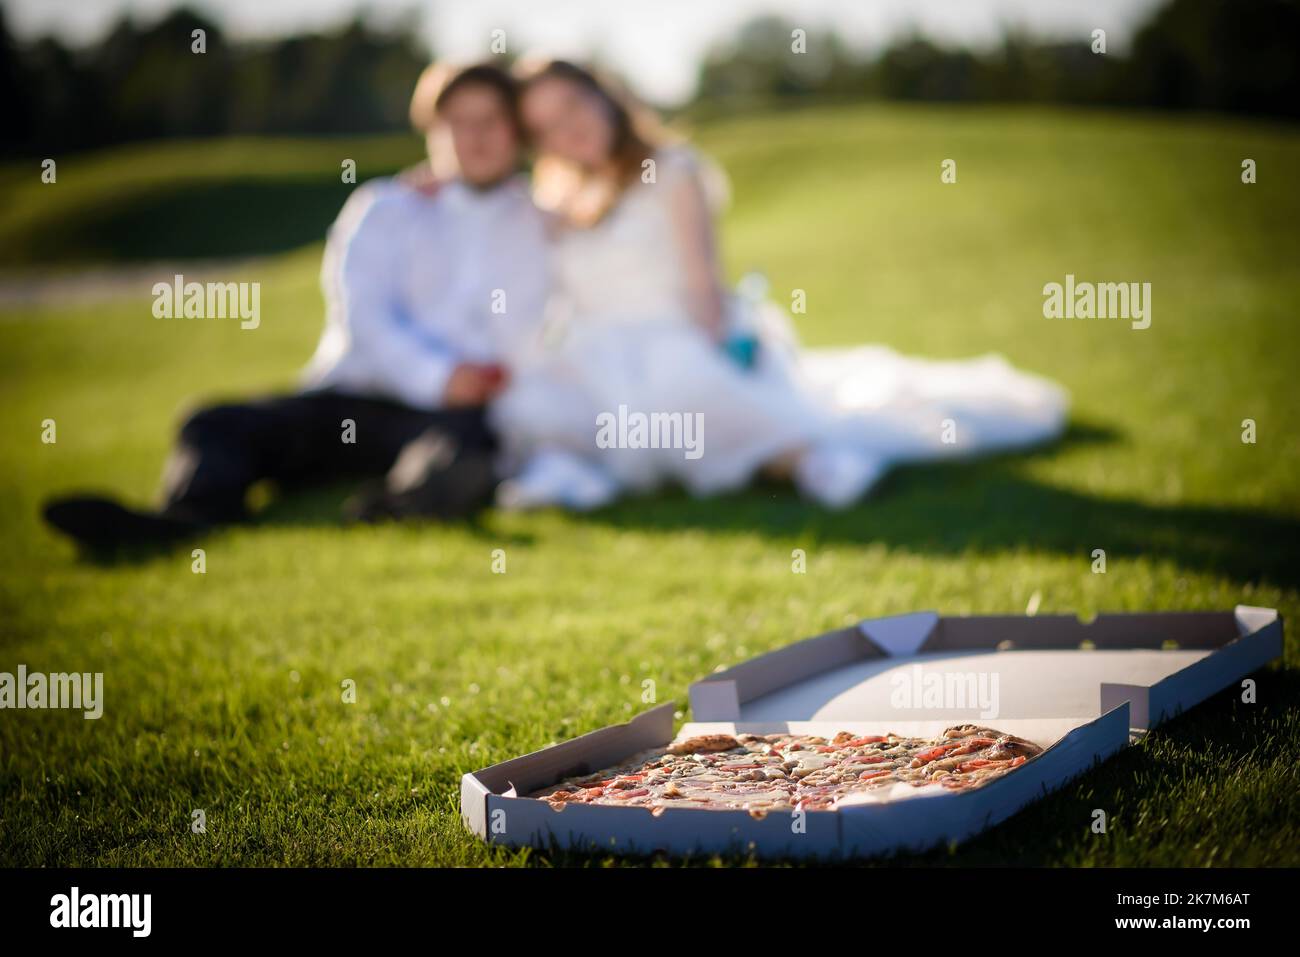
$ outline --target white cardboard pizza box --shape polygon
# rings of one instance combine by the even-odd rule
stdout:
[[[955,723],[983,724],[1044,746],[1044,752],[1000,779],[966,792],[900,784],[845,800],[832,810],[752,816],[748,811],[669,807],[656,814],[645,808],[574,804],[557,809],[528,795],[572,775],[590,773],[674,739],[672,702],[619,724],[462,776],[461,815],[470,830],[493,844],[628,852],[707,853],[741,851],[768,858],[861,856],[964,840],[995,824],[1130,744],[1132,733],[1145,731],[1223,689],[1282,655],[1282,621],[1275,610],[1238,605],[1233,612],[1106,614],[1087,624],[1072,616],[1000,616],[944,617],[928,612],[869,620],[773,651],[698,681],[689,688],[693,721],[683,726],[678,738],[707,732],[884,733],[932,735]]]

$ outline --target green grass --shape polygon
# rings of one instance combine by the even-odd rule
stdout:
[[[884,341],[904,351],[951,357],[996,350],[1072,390],[1075,422],[1066,441],[1030,456],[899,471],[868,502],[842,516],[806,507],[780,487],[705,503],[674,495],[630,502],[584,517],[487,513],[476,526],[340,529],[333,524],[343,488],[272,502],[260,525],[216,534],[206,542],[207,574],[191,574],[189,552],[99,565],[43,530],[36,511],[50,493],[92,487],[150,496],[180,410],[193,401],[287,386],[309,353],[321,324],[317,244],[241,267],[262,284],[262,327],[242,332],[234,322],[163,322],[150,315],[147,285],[138,297],[88,307],[27,308],[0,315],[0,669],[105,672],[105,715],[93,722],[67,711],[0,714],[0,862],[25,865],[608,863],[604,858],[490,850],[468,835],[457,819],[461,773],[617,721],[640,709],[641,680],[683,703],[688,683],[713,669],[859,618],[931,608],[945,613],[1020,612],[1035,593],[1042,611],[1226,609],[1240,602],[1300,612],[1300,135],[1291,130],[1208,120],[1001,110],[839,109],[717,123],[699,131],[700,142],[728,167],[735,199],[724,232],[732,272],[761,265],[778,297],[807,290],[808,314],[798,318],[813,343]],[[907,864],[1269,865],[1300,863],[1300,639],[1287,635],[1286,663],[1259,674],[1259,704],[1223,694],[962,848],[903,858]],[[306,222],[327,219],[341,198],[321,183],[351,151],[393,169],[419,150],[411,141],[145,146],[61,164],[59,184],[41,188],[11,166],[0,177],[12,199],[0,221],[0,261],[158,255],[157,239],[113,246],[113,227],[139,218],[125,198],[169,210],[168,234],[190,236],[164,251],[234,254],[261,248],[261,230],[289,244],[298,225],[286,226],[284,207],[196,202],[262,178],[303,197]],[[1151,281],[1154,323],[1132,332],[1124,322],[1045,320],[1040,289],[1070,272],[1081,279]],[[1240,160],[1259,162],[1259,184],[1239,183]],[[958,160],[958,184],[939,184],[940,161]],[[1109,812],[1109,834],[1090,834],[1094,808]],[[40,443],[41,420],[56,419],[58,443]],[[1106,548],[1109,571],[1090,572],[1093,548]],[[206,811],[207,834],[189,832],[190,811]],[[806,575],[790,574],[796,547],[809,553]],[[1258,444],[1242,443],[1241,420],[1258,422]],[[491,574],[491,551],[507,552],[507,574]],[[340,681],[355,680],[357,703],[340,702]]]

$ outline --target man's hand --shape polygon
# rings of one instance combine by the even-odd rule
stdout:
[[[501,365],[492,364],[462,363],[455,367],[447,382],[443,397],[444,404],[451,407],[476,406],[486,404],[503,390],[507,381],[506,370]]]

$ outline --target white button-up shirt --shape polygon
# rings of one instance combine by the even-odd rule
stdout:
[[[327,306],[326,329],[304,375],[305,385],[394,399],[417,408],[439,408],[450,372],[461,362],[519,362],[536,345],[550,280],[544,222],[521,176],[481,192],[457,180],[430,197],[392,179],[370,181],[355,191],[328,232],[321,279]]]

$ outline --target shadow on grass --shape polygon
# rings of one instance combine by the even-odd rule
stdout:
[[[342,531],[364,527],[376,527],[393,523],[386,521],[374,526],[357,523],[346,523],[342,518],[344,502],[355,489],[345,485],[297,489],[290,494],[277,498],[252,521],[236,526],[224,526],[198,532],[172,542],[143,544],[100,548],[78,547],[81,560],[105,568],[121,565],[143,564],[164,556],[186,551],[231,528],[322,528],[336,526]],[[497,545],[518,546],[533,544],[535,536],[518,532],[505,534],[489,526],[482,515],[452,521],[429,519],[405,519],[400,524],[407,530],[435,535],[450,528],[466,531],[475,537]]]
[[[1300,521],[1285,515],[1248,509],[1209,506],[1153,505],[1133,500],[1098,497],[1037,482],[1020,473],[1023,455],[994,457],[963,463],[900,468],[887,477],[866,502],[843,512],[831,512],[803,503],[786,488],[758,489],[719,501],[702,501],[676,495],[630,500],[587,517],[615,528],[665,530],[685,528],[734,533],[758,533],[819,544],[880,544],[918,554],[947,556],[1026,550],[1070,555],[1090,564],[1092,549],[1105,548],[1108,562],[1125,558],[1163,559],[1188,570],[1225,575],[1236,580],[1293,586],[1300,582]],[[1046,455],[1066,445],[1112,441],[1112,432],[1078,425],[1058,445],[1031,454]]]
[[[877,544],[921,555],[955,556],[972,553],[1031,551],[1073,556],[1091,564],[1093,548],[1105,549],[1108,563],[1127,558],[1163,560],[1192,571],[1225,576],[1237,581],[1292,587],[1300,585],[1300,521],[1285,515],[1249,509],[1209,506],[1152,505],[1133,500],[1098,497],[1033,481],[1019,472],[1023,454],[994,457],[963,463],[900,468],[885,479],[868,500],[848,510],[831,512],[803,502],[786,486],[774,486],[709,500],[696,500],[676,491],[626,500],[608,508],[574,518],[618,529],[647,531],[704,530],[730,534],[762,534],[808,544]],[[256,522],[263,527],[339,525],[343,501],[356,486],[335,486],[293,490],[273,499]],[[1067,445],[1114,441],[1113,432],[1076,424],[1059,443],[1028,455],[1049,455]],[[500,542],[503,535],[482,517],[459,526]],[[515,534],[508,537],[515,545],[531,541],[532,536]],[[440,525],[431,522],[419,526],[437,535]]]

